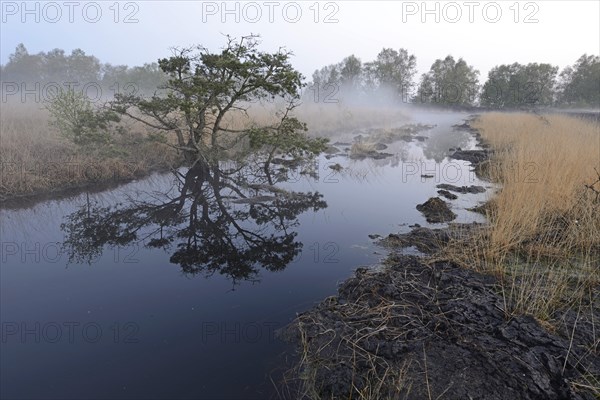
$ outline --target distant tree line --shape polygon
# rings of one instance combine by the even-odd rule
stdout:
[[[480,106],[492,108],[521,108],[541,106],[578,107],[600,107],[600,56],[584,54],[572,65],[559,72],[559,67],[544,63],[506,64],[496,66],[488,74],[487,80],[481,86],[478,71],[461,58],[456,60],[450,55],[433,63],[428,71],[415,83],[417,57],[404,49],[383,48],[373,61],[363,62],[353,54],[336,63],[315,71],[303,94],[304,99],[321,103],[331,103],[344,99],[350,101],[381,99],[386,102],[391,99],[405,102],[454,106]],[[67,55],[64,50],[58,49],[31,55],[21,43],[4,66],[0,66],[0,74],[3,92],[15,90],[15,85],[25,84],[25,89],[31,89],[34,83],[64,85],[73,83],[82,87],[86,85],[101,88],[106,97],[116,94],[151,94],[169,79],[156,62],[134,67],[102,63],[96,58],[77,48]]]
[[[91,97],[101,95],[105,98],[113,96],[118,93],[153,93],[159,85],[166,82],[167,76],[160,69],[157,63],[149,63],[142,66],[130,67],[123,65],[112,65],[108,63],[101,63],[96,57],[86,54],[82,49],[75,49],[69,55],[63,49],[54,49],[50,51],[31,55],[23,44],[19,44],[9,58],[8,62],[0,67],[0,74],[3,92],[17,92],[31,93],[37,90],[42,91],[46,89],[50,92],[59,88],[81,90],[85,89]],[[35,89],[37,84],[41,89]]]
[[[462,59],[455,60],[451,55],[435,61],[428,72],[422,75],[418,83],[413,82],[416,71],[416,57],[404,49],[384,48],[374,61],[364,63],[354,55],[346,57],[339,63],[327,66],[315,71],[308,86],[310,92],[305,96],[320,95],[316,100],[331,102],[348,97],[356,99],[374,94],[387,95],[404,102],[458,106],[480,106],[492,108],[523,108],[539,106],[580,107],[600,107],[600,56],[583,54],[572,66],[567,66],[559,75],[559,67],[544,63],[499,65],[491,69],[483,86],[479,82],[479,71]]]
[[[362,94],[372,100],[374,93],[384,100],[400,96],[410,92],[414,88],[413,80],[416,70],[416,57],[404,49],[396,50],[384,47],[375,60],[371,62],[362,63],[360,59],[353,55],[347,57],[337,64],[326,66],[314,72],[312,76],[312,81],[308,86],[308,95],[314,94],[316,102],[334,102],[341,97],[359,100]]]

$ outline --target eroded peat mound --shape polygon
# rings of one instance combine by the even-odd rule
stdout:
[[[397,254],[390,258],[388,265],[378,270],[359,268],[353,277],[342,283],[337,296],[330,297],[308,312],[299,315],[295,321],[279,333],[283,338],[298,344],[301,360],[294,374],[302,381],[301,397],[331,399],[365,398],[384,399],[594,399],[595,395],[576,383],[600,374],[597,331],[593,323],[600,320],[599,298],[591,299],[591,304],[582,307],[585,311],[557,316],[562,323],[551,333],[529,316],[506,317],[504,299],[499,293],[496,278],[459,267],[449,262],[437,262],[427,266],[421,258]],[[572,334],[576,323],[578,335]]]

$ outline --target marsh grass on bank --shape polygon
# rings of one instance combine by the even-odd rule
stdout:
[[[39,104],[19,104],[3,103],[0,119],[0,131],[1,141],[0,152],[1,164],[0,200],[14,199],[20,197],[56,193],[69,189],[87,187],[109,182],[122,182],[147,175],[151,171],[166,170],[181,163],[178,155],[168,149],[165,145],[149,139],[147,134],[134,124],[127,125],[125,134],[115,136],[112,142],[103,146],[77,146],[62,136],[51,124],[51,119],[47,111]]]
[[[485,211],[489,220],[489,227],[469,239],[470,243],[453,243],[446,250],[448,255],[471,268],[495,273],[502,277],[507,295],[507,311],[532,314],[544,321],[551,319],[554,310],[565,305],[565,301],[577,302],[588,287],[600,284],[599,262],[600,258],[600,202],[594,191],[587,187],[598,180],[600,168],[600,126],[596,123],[566,116],[550,115],[545,117],[529,114],[490,113],[483,115],[471,124],[494,150],[487,169],[491,180],[500,184],[501,190],[494,195]]]
[[[480,132],[482,139],[495,150],[486,168],[489,179],[501,185],[501,190],[493,196],[485,209],[489,222],[488,226],[465,239],[452,241],[442,252],[442,257],[452,259],[465,267],[496,275],[499,280],[507,317],[526,314],[534,316],[546,329],[574,338],[582,327],[584,318],[592,334],[586,341],[589,353],[598,355],[600,340],[597,316],[600,305],[600,203],[597,191],[600,187],[600,127],[597,122],[567,116],[553,115],[543,116],[528,114],[490,113],[481,116],[470,125]],[[600,395],[600,380],[590,374],[572,382],[572,386]]]

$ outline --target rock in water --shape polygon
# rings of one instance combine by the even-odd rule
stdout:
[[[439,223],[451,221],[455,219],[457,215],[450,210],[447,203],[438,197],[433,197],[426,201],[425,203],[417,205],[416,208],[425,215],[427,222],[432,223]]]
[[[489,159],[490,155],[490,151],[485,149],[479,150],[461,150],[459,147],[454,153],[450,155],[450,158],[459,160],[463,160],[468,161],[472,163],[472,165],[476,165],[480,163]]]
[[[438,190],[438,194],[439,194],[447,199],[451,200],[455,200],[459,197],[458,196],[452,193],[447,190],[441,189],[442,190]]]
[[[484,187],[475,185],[469,186],[463,186],[461,187],[449,184],[438,184],[436,187],[440,189],[466,194],[467,193],[475,194],[479,193],[483,193],[487,190]]]

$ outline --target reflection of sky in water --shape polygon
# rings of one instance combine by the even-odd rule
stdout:
[[[297,174],[297,181],[280,184],[285,188],[300,192],[319,191],[329,206],[316,212],[308,211],[298,216],[297,239],[304,245],[299,256],[281,272],[261,271],[258,283],[243,282],[233,290],[232,283],[222,275],[189,277],[169,261],[170,254],[160,249],[149,249],[142,246],[108,247],[94,265],[67,265],[67,257],[58,250],[63,237],[60,226],[65,217],[86,203],[86,194],[67,200],[45,202],[25,210],[3,211],[0,232],[2,239],[2,266],[0,273],[2,322],[49,323],[96,323],[104,330],[99,343],[87,343],[77,331],[73,343],[69,343],[66,328],[59,343],[36,342],[29,335],[23,344],[18,335],[9,337],[2,345],[2,383],[4,395],[34,397],[53,394],[57,397],[78,397],[87,392],[99,397],[255,398],[267,396],[271,389],[266,376],[276,364],[277,355],[287,347],[269,335],[273,327],[279,327],[323,298],[335,293],[337,284],[361,264],[375,264],[383,255],[383,251],[373,246],[367,235],[409,231],[408,224],[429,225],[414,206],[437,194],[436,184],[446,182],[460,186],[482,184],[469,170],[466,162],[446,159],[451,147],[472,148],[475,144],[470,134],[452,130],[451,126],[467,116],[453,113],[422,114],[411,121],[438,125],[434,129],[418,133],[429,138],[423,142],[396,142],[383,151],[395,154],[387,159],[354,161],[342,156],[318,159],[318,178]],[[89,195],[91,199],[106,205],[159,193],[172,186],[173,176],[165,173],[108,192]],[[482,221],[482,217],[464,209],[486,198],[488,193],[481,195],[459,195],[459,199],[450,202],[460,222]],[[114,323],[123,328],[128,321],[140,329],[134,335],[139,343],[114,343]],[[339,174],[328,167],[336,162],[345,167]],[[355,133],[341,136],[332,140],[351,141]],[[423,179],[420,174],[432,174],[435,178]]]

